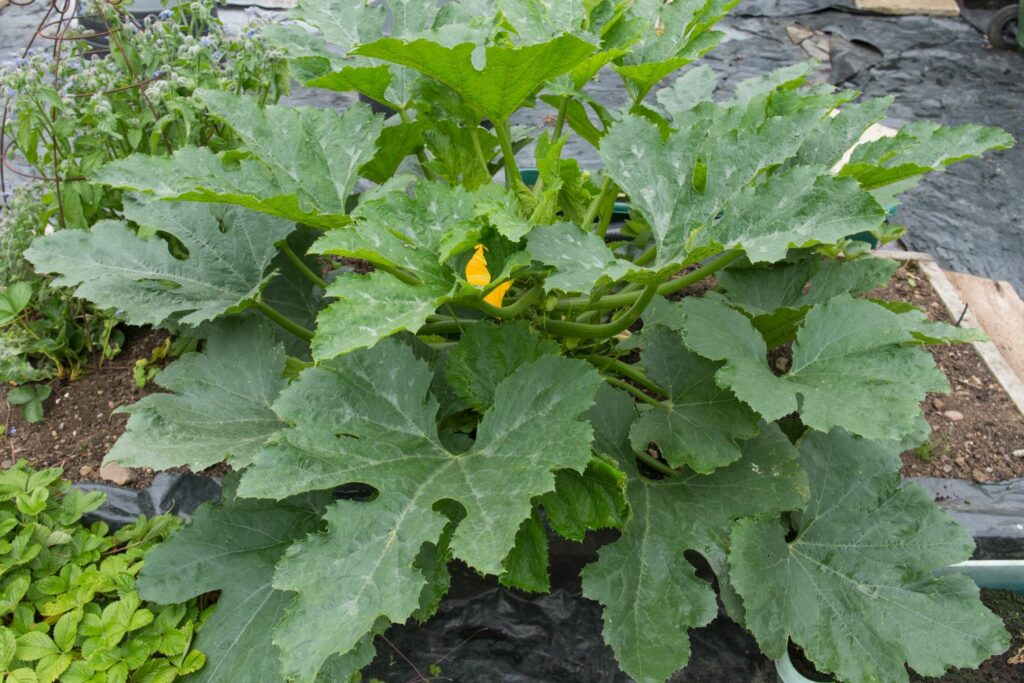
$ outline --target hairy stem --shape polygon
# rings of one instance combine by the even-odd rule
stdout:
[[[278,247],[286,257],[306,279],[322,289],[326,289],[328,285],[326,281],[309,268],[302,258],[297,255],[288,245],[286,241],[278,242]]]
[[[601,375],[602,379],[613,386],[624,390],[644,402],[654,406],[665,407],[666,403],[653,398],[646,394],[636,387],[616,377],[609,375]]]
[[[523,294],[513,303],[507,306],[500,307],[496,307],[483,300],[472,303],[476,308],[494,317],[505,319],[512,318],[520,315],[526,311],[529,307],[539,299],[543,293],[543,289],[539,286],[535,286]]]
[[[391,274],[403,282],[410,285],[415,286],[422,284],[422,282],[417,276],[406,271],[396,266],[388,264],[373,262],[374,268]]]
[[[583,218],[581,227],[586,230],[592,225],[597,215],[601,205],[607,193],[612,189],[613,185],[610,176],[605,175],[601,185],[598,195],[594,197],[589,205]]]
[[[469,129],[470,135],[476,155],[486,175],[491,176],[490,164],[483,151],[479,136],[479,127],[474,127]]]
[[[633,302],[631,307],[618,317],[604,324],[589,324],[545,319],[541,321],[541,325],[546,331],[566,337],[579,338],[607,338],[619,333],[626,329],[638,319],[658,291],[658,285],[656,282],[647,286]]]
[[[506,189],[512,189],[519,178],[519,173],[512,146],[510,129],[507,121],[503,121],[494,123],[494,130],[498,138],[502,151],[504,161],[506,178],[505,179]]]
[[[271,320],[287,331],[306,341],[311,341],[314,335],[312,331],[294,322],[286,317],[278,311],[260,300],[255,300],[252,305]]]
[[[429,161],[424,150],[422,147],[417,147],[415,154],[417,158],[425,177],[429,180],[435,180],[436,178],[435,174],[428,168],[428,163]],[[410,116],[405,108],[398,108],[399,115],[403,123],[408,124],[412,123]]]
[[[635,366],[628,364],[616,359],[601,355],[593,354],[585,357],[585,359],[599,369],[608,372],[613,372],[629,379],[646,389],[662,396],[669,396],[668,392],[653,381],[643,372]]]
[[[641,461],[652,469],[660,473],[669,477],[675,476],[678,472],[667,465],[649,455],[648,453],[638,452],[635,455],[637,459]]]

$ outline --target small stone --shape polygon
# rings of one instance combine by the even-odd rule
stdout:
[[[775,367],[779,370],[784,372],[788,371],[790,364],[790,360],[785,357],[780,357],[775,360]]]
[[[933,407],[937,410],[941,410],[944,408],[945,404],[943,400],[938,398],[934,398],[932,402]]]
[[[108,408],[113,409],[117,407],[117,405],[115,401],[109,401],[107,402]]]
[[[954,461],[958,466],[962,467],[966,467],[966,461],[964,457],[962,456],[957,456],[954,460]]]
[[[962,412],[954,410],[944,411],[943,415],[949,420],[953,422],[958,422],[963,420],[964,416]]]
[[[99,474],[103,480],[122,486],[127,485],[135,480],[135,474],[131,469],[123,467],[113,462],[101,466]]]
[[[1012,455],[1016,457],[1024,457],[1024,449],[1017,449],[1012,452]]]
[[[994,468],[992,467],[986,467],[985,470],[986,473],[991,474],[994,472]]]
[[[13,462],[10,460],[3,460],[0,464],[0,468],[4,469],[8,469],[13,466]]]
[[[830,53],[820,47],[811,40],[805,40],[799,45],[809,57],[816,59],[824,63],[830,59]]]
[[[953,471],[953,467],[951,465],[947,464],[942,466],[942,471],[945,473],[950,473]]]
[[[81,477],[86,477],[90,476],[93,472],[93,468],[91,466],[85,465],[80,468],[79,473]]]
[[[787,34],[792,43],[799,44],[805,40],[812,37],[815,33],[811,30],[798,24],[794,24],[786,27]]]
[[[986,483],[992,479],[983,471],[976,468],[972,470],[972,478],[975,482],[980,483]]]

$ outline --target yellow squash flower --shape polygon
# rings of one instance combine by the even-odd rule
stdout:
[[[481,244],[477,244],[473,255],[467,264],[465,271],[465,276],[468,283],[476,287],[487,287],[491,282],[491,276],[487,266],[487,261],[484,253],[485,247]],[[484,301],[496,307],[502,307],[504,296],[513,284],[513,280],[507,280],[495,287],[488,295],[484,297]]]

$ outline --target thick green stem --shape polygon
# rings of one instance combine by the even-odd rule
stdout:
[[[633,262],[637,265],[646,265],[654,258],[657,252],[657,244],[652,245],[638,256]]]
[[[483,151],[479,136],[478,127],[469,128],[470,135],[476,155],[485,173],[489,176],[491,175],[490,164]]]
[[[483,300],[472,303],[476,308],[494,317],[505,319],[518,316],[523,313],[542,296],[543,292],[541,287],[535,286],[523,294],[513,303],[507,306],[501,307],[496,307]]]
[[[611,177],[606,175],[603,180],[598,195],[591,201],[583,218],[581,227],[586,230],[592,225],[597,215],[601,205],[606,195],[613,187]]]
[[[472,325],[480,321],[468,319],[448,319],[443,321],[428,323],[422,326],[417,332],[418,335],[442,335],[455,334],[459,333],[467,327]]]
[[[435,174],[428,168],[428,163],[429,161],[423,148],[418,146],[415,153],[425,177],[429,180],[435,180],[436,178]],[[399,115],[403,123],[408,124],[412,123],[410,116],[405,108],[398,108]]]
[[[629,305],[642,296],[644,292],[630,291],[624,293],[612,294],[593,302],[587,297],[573,297],[560,300],[552,310],[561,312],[573,309],[590,310],[609,310]],[[734,251],[725,253],[711,262],[681,277],[662,284],[658,289],[657,294],[666,296],[680,290],[701,280],[731,263],[742,255],[742,251]]]
[[[373,262],[375,269],[383,271],[393,275],[404,283],[415,286],[422,284],[422,282],[418,277],[395,266]]]
[[[638,320],[659,289],[658,284],[653,282],[645,288],[635,300],[630,308],[621,315],[607,323],[601,324],[589,324],[546,319],[541,321],[541,325],[546,331],[566,337],[591,339],[598,338],[608,338],[621,332]]]
[[[287,331],[308,342],[312,340],[314,333],[310,330],[292,321],[279,312],[262,301],[257,300],[253,302],[253,306],[271,320]]]
[[[640,370],[634,366],[613,358],[596,354],[586,356],[585,359],[599,369],[613,372],[629,379],[646,389],[662,396],[669,396],[668,392],[659,386],[649,378]]]
[[[625,381],[610,375],[601,375],[602,379],[613,386],[617,387],[624,390],[644,402],[654,406],[665,407],[666,403],[653,398],[646,394],[641,390]]]
[[[511,132],[509,127],[507,121],[494,122],[494,130],[498,138],[502,151],[504,162],[506,179],[505,179],[506,189],[512,189],[519,178],[519,173],[511,140]]]
[[[671,477],[679,473],[667,465],[647,454],[648,453],[638,452],[635,455],[637,459],[641,461],[652,469],[666,476]]]
[[[282,241],[277,245],[286,257],[306,279],[322,289],[326,289],[328,285],[326,281],[314,272],[309,267],[288,245],[286,241]]]

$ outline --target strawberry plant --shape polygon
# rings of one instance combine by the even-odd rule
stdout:
[[[143,518],[112,533],[102,521],[86,525],[81,518],[101,506],[106,496],[100,491],[83,492],[61,478],[60,468],[33,470],[22,460],[0,474],[0,668],[4,682],[51,683],[82,683],[159,681],[167,683],[201,668],[206,660],[202,652],[190,649],[201,614],[197,603],[158,606],[140,601],[135,581],[147,554],[170,534],[179,522],[171,515]]]
[[[139,584],[145,598],[170,603],[218,589],[220,602],[196,642],[211,657],[200,681],[345,681],[374,657],[374,638],[391,624],[429,617],[448,587],[447,566],[454,558],[519,590],[547,590],[547,532],[579,541],[592,528],[621,532],[583,572],[583,592],[603,605],[604,635],[624,671],[638,681],[663,681],[689,660],[688,630],[711,621],[720,603],[775,658],[793,641],[822,669],[850,681],[895,681],[975,664],[1006,647],[1006,634],[966,577],[934,572],[970,556],[972,540],[916,486],[901,484],[899,453],[929,436],[918,403],[949,385],[922,345],[969,340],[964,330],[928,321],[921,311],[861,296],[889,280],[895,266],[846,236],[864,232],[892,240],[885,211],[925,173],[1013,142],[1002,130],[921,122],[843,156],[891,102],[804,81],[813,64],[797,65],[725,88],[697,60],[722,38],[713,28],[734,2],[467,0],[437,6],[433,0],[301,0],[289,23],[266,26],[298,77],[314,87],[358,92],[397,113],[387,118],[358,103],[343,112],[261,104],[237,94],[199,89],[197,102],[242,142],[238,150],[185,147],[169,157],[131,156],[100,168],[94,179],[127,192],[122,218],[38,239],[26,254],[36,268],[99,307],[118,306],[131,324],[197,328],[206,341],[155,377],[164,390],[129,407],[128,430],[107,457],[127,466],[201,469],[226,460],[234,470],[222,505],[207,507],[151,557]],[[554,129],[538,132],[511,125],[513,114],[541,99],[558,109]],[[612,109],[588,96],[587,84],[599,76],[621,78],[629,99]],[[596,147],[604,168],[589,171],[561,152],[572,133]],[[537,182],[523,182],[516,157],[532,142]],[[683,555],[700,553],[717,576],[717,592]],[[621,231],[607,231],[620,194],[632,205]],[[367,496],[332,495],[358,483]]]

